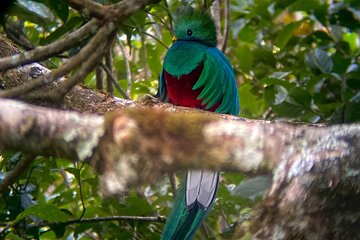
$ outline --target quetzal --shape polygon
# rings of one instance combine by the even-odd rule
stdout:
[[[160,75],[159,86],[157,96],[163,101],[168,101],[175,105],[201,109],[222,113],[238,115],[239,111],[239,103],[238,92],[232,66],[224,54],[216,47],[217,43],[216,30],[213,20],[206,12],[194,9],[190,7],[185,7],[180,12],[174,23],[174,33],[173,42],[165,57],[162,71]],[[178,239],[182,240],[191,239],[197,229],[207,214],[214,200],[219,180],[219,172],[196,170],[189,170],[186,175],[186,179],[179,189],[173,208],[168,218],[161,239],[172,240]]]

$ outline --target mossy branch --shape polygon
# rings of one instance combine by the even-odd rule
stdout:
[[[151,108],[137,107],[126,111],[120,110],[109,113],[103,116],[41,108],[10,100],[1,100],[0,105],[0,148],[18,150],[41,155],[47,154],[77,160],[90,161],[102,175],[103,190],[112,194],[120,193],[137,184],[152,181],[163,173],[192,168],[217,169],[253,174],[269,173],[282,167],[282,173],[289,177],[301,175],[312,169],[316,164],[331,165],[336,161],[355,161],[360,151],[360,126],[356,124],[326,127],[305,126],[263,121],[247,121],[234,117],[226,119],[215,114],[206,114],[194,111],[169,113],[157,107]]]

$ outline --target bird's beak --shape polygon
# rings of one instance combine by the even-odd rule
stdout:
[[[172,42],[175,42],[177,39],[175,35],[172,37]]]

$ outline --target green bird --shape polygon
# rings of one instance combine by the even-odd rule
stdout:
[[[166,54],[160,78],[157,96],[160,100],[169,102],[176,105],[235,115],[239,114],[239,103],[238,92],[232,66],[224,54],[216,47],[217,39],[214,21],[205,11],[195,10],[190,7],[185,7],[180,12],[174,23],[174,41]],[[219,172],[199,170],[189,170],[177,193],[173,208],[168,218],[161,239],[170,240],[182,240],[191,239],[198,228],[210,210],[211,206],[214,201],[219,179]]]

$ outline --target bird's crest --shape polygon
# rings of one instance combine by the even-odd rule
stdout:
[[[188,5],[187,7],[183,7],[178,9],[174,23],[175,28],[174,33],[175,37],[179,40],[192,41],[197,41],[207,45],[216,46],[217,42],[216,31],[214,22],[210,15],[206,11],[202,10],[196,10]]]

